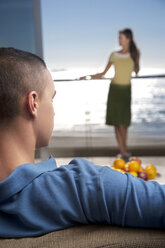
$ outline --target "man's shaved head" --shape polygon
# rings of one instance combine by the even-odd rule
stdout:
[[[13,120],[19,113],[20,109],[20,100],[29,92],[34,90],[41,96],[44,89],[46,85],[43,82],[42,77],[42,73],[46,68],[46,64],[42,59],[35,55],[31,53],[12,48],[0,48],[0,125],[7,124]]]

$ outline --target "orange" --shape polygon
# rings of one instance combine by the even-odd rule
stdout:
[[[129,160],[131,161],[135,161],[139,162],[140,166],[142,163],[141,159],[137,158],[139,157],[133,157]]]
[[[129,173],[136,177],[138,176],[137,172],[135,171],[130,171]]]
[[[148,179],[154,179],[157,173],[155,166],[151,164],[148,164],[145,169],[146,172],[148,176]]]
[[[124,169],[125,165],[125,161],[121,158],[117,158],[114,162],[114,167],[118,169]]]
[[[129,171],[132,171],[139,172],[140,168],[140,166],[139,162],[135,161],[131,161],[128,163],[128,167]]]
[[[144,171],[143,167],[140,167],[139,172],[143,172]]]
[[[129,163],[125,163],[124,169],[127,173],[129,170]]]

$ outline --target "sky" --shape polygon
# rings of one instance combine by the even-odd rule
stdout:
[[[163,0],[80,0],[41,0],[42,26],[43,37],[44,57],[49,68],[57,70],[63,69],[84,68],[94,68],[98,71],[105,67],[110,53],[121,48],[118,46],[118,31],[127,27],[132,29],[134,33],[134,39],[141,52],[141,59],[140,61],[141,67],[145,68],[160,69],[165,72],[165,1]]]

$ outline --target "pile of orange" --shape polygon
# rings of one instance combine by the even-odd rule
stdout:
[[[156,167],[154,165],[150,164],[146,165],[144,169],[142,166],[142,162],[139,158],[135,157],[132,157],[129,162],[126,163],[122,158],[118,158],[114,160],[113,166],[110,167],[112,168],[123,173],[127,172],[133,175],[133,176],[142,178],[143,180],[147,180],[154,179],[156,177],[157,173]]]

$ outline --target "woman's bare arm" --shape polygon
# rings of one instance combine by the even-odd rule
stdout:
[[[109,61],[106,66],[103,72],[91,75],[80,77],[80,80],[83,80],[87,78],[88,77],[90,77],[90,79],[98,79],[103,77],[107,72],[110,68],[112,64],[113,63]]]

